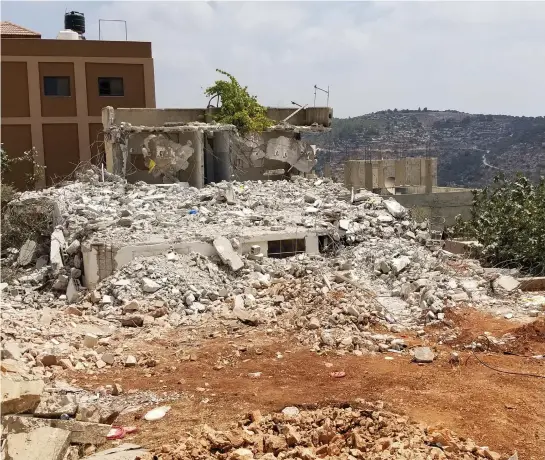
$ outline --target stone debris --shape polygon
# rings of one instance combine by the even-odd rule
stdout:
[[[5,460],[63,460],[70,443],[70,432],[65,430],[44,426],[35,429],[27,433],[10,434],[6,438],[6,445],[4,450]]]
[[[214,246],[223,262],[229,265],[233,271],[237,271],[241,269],[244,265],[239,255],[234,251],[230,241],[224,237],[216,238],[213,242]]]
[[[37,428],[46,426],[54,428],[58,428],[70,432],[69,444],[93,445],[100,446],[106,442],[106,437],[112,425],[68,420],[37,418],[15,415],[2,416],[2,428],[3,426],[2,436],[19,433],[27,433]]]
[[[30,264],[34,258],[37,247],[37,243],[32,240],[27,240],[19,250],[19,255],[17,261],[18,265],[22,266],[22,267],[26,266]]]
[[[255,459],[296,458],[308,460],[323,458],[337,458],[374,460],[401,459],[427,460],[434,458],[449,458],[463,460],[474,460],[484,458],[496,459],[498,454],[486,448],[480,448],[471,439],[458,437],[454,432],[440,427],[417,425],[406,417],[384,410],[381,403],[372,404],[361,402],[353,407],[342,408],[330,407],[314,410],[304,410],[291,414],[275,413],[257,418],[252,414],[238,422],[238,426],[228,431],[218,431],[205,425],[196,429],[189,435],[182,436],[177,444],[163,445],[160,456],[164,460],[215,459]]]
[[[137,460],[144,459],[143,455],[146,455],[148,451],[140,446],[135,444],[128,443],[124,443],[116,447],[98,452],[90,456],[84,457],[85,460]]]
[[[479,264],[441,250],[427,248],[427,225],[412,222],[403,207],[364,190],[352,196],[342,185],[326,180],[310,180],[297,177],[289,181],[214,183],[200,190],[178,184],[167,185],[79,182],[38,192],[24,192],[22,199],[41,195],[57,201],[64,221],[54,229],[51,244],[56,254],[50,264],[40,269],[30,268],[3,289],[3,343],[17,342],[22,352],[15,360],[36,378],[51,378],[64,370],[95,372],[114,366],[142,366],[148,359],[121,349],[119,341],[139,328],[156,337],[175,327],[264,327],[292,333],[302,343],[317,351],[330,349],[357,354],[406,350],[394,334],[403,331],[420,331],[425,324],[444,320],[446,308],[469,303],[490,313],[510,311],[515,319],[542,314],[534,304],[518,301],[517,291],[505,296],[506,276],[498,277],[492,290],[489,276]],[[138,257],[119,267],[90,290],[82,288],[82,252],[90,243],[119,244],[139,244],[152,241],[161,242],[162,252]],[[259,242],[260,235],[286,232],[297,235],[297,231],[322,234],[321,253],[301,253],[285,258],[266,257],[267,245],[243,242],[250,236]],[[187,240],[207,245],[208,256],[170,246]],[[120,218],[132,218],[132,228],[117,225]],[[383,333],[372,332],[374,323],[386,327]],[[316,210],[310,217],[303,209],[309,204]],[[11,345],[2,352],[9,358]],[[43,289],[49,282],[52,290]]]
[[[18,414],[30,413],[34,411],[40,402],[42,393],[45,385],[42,380],[24,380],[20,378],[13,378],[1,376],[1,407],[0,412],[4,415],[17,413]]]
[[[432,350],[428,347],[417,347],[413,349],[413,360],[417,363],[431,363],[435,359],[435,355]]]
[[[44,418],[59,418],[64,415],[74,417],[78,408],[78,404],[74,395],[66,394],[68,395],[52,394],[51,395],[42,397],[40,403],[34,411],[34,416]]]
[[[500,275],[494,282],[495,289],[496,288],[502,289],[508,292],[514,291],[519,287],[521,283],[516,279],[514,277],[505,275]]]

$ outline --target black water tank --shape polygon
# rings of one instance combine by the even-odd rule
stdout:
[[[76,32],[81,35],[85,33],[85,21],[84,14],[78,12],[72,11],[68,13],[65,13],[64,22],[64,26],[66,30],[71,30]]]

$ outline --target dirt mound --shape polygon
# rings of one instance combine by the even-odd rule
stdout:
[[[384,410],[382,403],[371,404],[362,402],[354,406],[330,407],[311,410],[300,410],[294,407],[285,408],[282,412],[263,416],[257,410],[227,431],[217,431],[206,425],[196,430],[194,434],[181,439],[177,445],[164,445],[160,457],[165,460],[208,459],[248,460],[253,459],[297,458],[307,460],[319,458],[330,459],[411,459],[415,460],[454,459],[467,460],[480,458],[501,459],[500,455],[491,451],[485,451],[470,440],[458,437],[452,432],[439,426],[426,428],[411,421],[406,417]]]

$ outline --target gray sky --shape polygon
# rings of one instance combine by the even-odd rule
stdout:
[[[431,109],[455,109],[469,112],[537,116],[545,115],[545,2],[162,2],[49,2],[3,1],[1,5],[2,20],[8,20],[42,33],[42,38],[54,38],[63,25],[64,11],[75,10],[85,13],[88,39],[98,39],[98,18],[127,20],[129,40],[152,41],[155,70],[157,103],[159,107],[199,107],[207,103],[203,90],[218,77],[214,69],[220,68],[231,73],[266,105],[290,105],[290,101],[313,104],[313,85],[332,88],[330,103],[337,117],[355,116],[383,109],[427,107]],[[103,39],[124,39],[123,29],[119,25],[111,23],[103,26]],[[325,95],[319,94],[316,105],[325,105]]]

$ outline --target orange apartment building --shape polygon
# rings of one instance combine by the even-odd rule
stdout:
[[[72,172],[80,162],[99,161],[102,128],[101,111],[104,106],[155,108],[154,69],[150,42],[44,39],[37,33],[8,22],[1,22],[1,142],[9,157],[16,157],[35,146],[38,154],[38,162],[46,166],[46,184],[50,185]],[[19,167],[7,177],[19,188],[24,187],[24,167]]]

